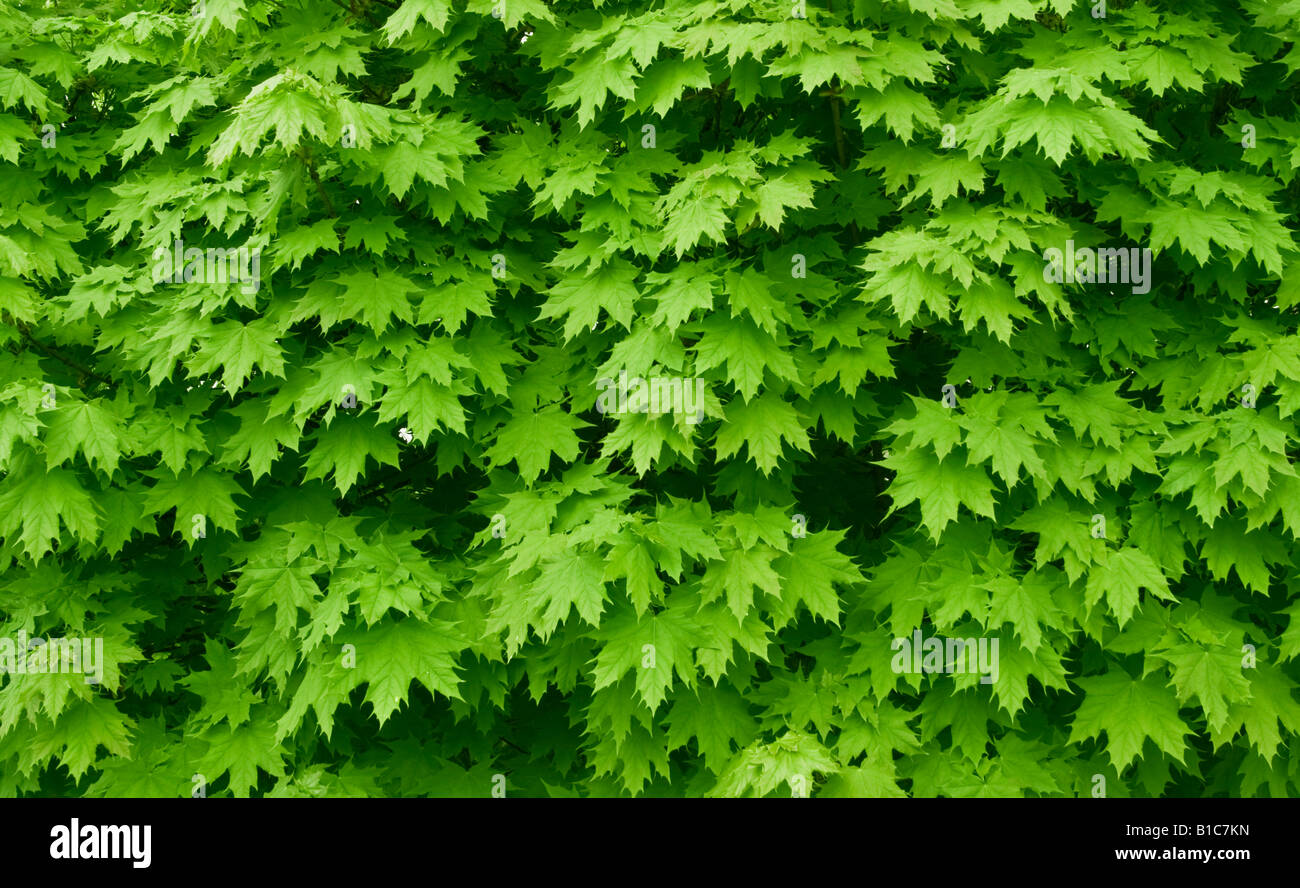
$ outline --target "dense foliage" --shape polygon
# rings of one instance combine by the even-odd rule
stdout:
[[[0,689],[0,794],[108,796],[327,795],[1296,796],[1300,782],[1300,596],[1298,256],[1300,3],[1295,0],[723,0],[329,0],[0,2],[0,638],[102,639],[99,681],[38,668],[42,647],[17,646]],[[993,669],[971,670],[961,656],[899,671],[896,638],[995,640]],[[697,405],[637,402],[636,378],[677,381]]]

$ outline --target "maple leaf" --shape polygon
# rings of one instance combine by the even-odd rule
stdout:
[[[685,746],[693,739],[707,767],[715,774],[720,774],[733,755],[733,747],[745,747],[758,732],[758,723],[749,713],[745,700],[735,689],[725,685],[717,687],[707,684],[701,684],[692,691],[683,691],[673,696],[668,718],[669,727],[668,736],[673,749]]]
[[[274,739],[273,725],[261,720],[255,720],[248,724],[236,728],[228,724],[207,731],[208,750],[198,763],[202,774],[214,781],[224,774],[229,774],[228,790],[236,797],[248,797],[250,790],[258,788],[259,772],[264,772],[274,778],[282,777],[285,773],[283,754]]]
[[[794,541],[789,555],[778,557],[774,566],[782,581],[783,591],[782,600],[786,606],[786,613],[792,617],[795,603],[801,603],[815,616],[838,624],[842,606],[834,588],[835,584],[845,585],[864,582],[864,578],[851,559],[837,550],[837,546],[844,538],[846,531],[823,531]]]
[[[407,296],[416,290],[413,283],[401,275],[384,270],[374,274],[367,272],[354,272],[338,276],[334,281],[345,289],[338,299],[353,309],[347,313],[345,317],[359,317],[362,322],[380,334],[387,329],[393,318],[410,323],[413,319],[413,308]]]
[[[1055,625],[1060,615],[1059,608],[1054,604],[1053,596],[1060,593],[1060,585],[1052,582],[1048,575],[1036,572],[1019,581],[1008,576],[1001,576],[983,585],[991,593],[988,606],[988,617],[991,627],[1010,623],[1025,646],[1031,653],[1037,651],[1043,641],[1043,627]]]
[[[411,681],[416,680],[432,693],[438,693],[452,699],[460,699],[459,678],[455,670],[456,655],[464,644],[455,625],[439,621],[425,622],[413,618],[399,621],[387,621],[376,627],[340,631],[334,638],[339,644],[353,644],[357,652],[355,669],[356,683],[366,682],[367,686],[365,701],[372,705],[375,716],[382,726],[407,696]]]
[[[261,702],[261,697],[255,694],[238,682],[236,659],[230,651],[209,638],[206,643],[206,658],[210,667],[207,671],[191,673],[179,682],[201,699],[201,709],[194,715],[195,723],[201,725],[215,725],[225,721],[233,728],[249,722],[251,707]]]
[[[260,367],[263,373],[283,377],[284,363],[282,351],[277,343],[276,331],[267,324],[257,322],[246,324],[227,322],[214,327],[199,355],[202,359],[192,367],[194,373],[207,375],[220,366],[223,370],[222,383],[229,391],[237,391],[251,375],[253,366]]]
[[[328,428],[318,430],[315,436],[315,445],[307,457],[305,479],[323,478],[332,471],[335,484],[340,493],[347,494],[363,471],[368,457],[372,457],[381,465],[397,466],[398,462],[396,442],[388,432],[377,425],[360,417],[345,416],[337,420]]]
[[[1165,600],[1174,600],[1163,572],[1151,557],[1140,549],[1125,547],[1116,550],[1106,550],[1096,566],[1089,570],[1085,594],[1088,606],[1092,607],[1105,597],[1109,609],[1122,627],[1131,617],[1139,602],[1139,590],[1145,588],[1152,595]]]
[[[914,501],[920,505],[923,523],[936,541],[945,527],[957,518],[959,506],[964,506],[977,515],[994,518],[993,483],[981,468],[958,465],[954,460],[941,461],[920,450],[909,450],[880,460],[880,464],[897,473],[890,485],[890,495],[894,501],[890,513]]]
[[[667,696],[668,689],[672,687],[674,671],[687,686],[694,685],[694,671],[690,656],[698,638],[690,614],[666,610],[654,615],[639,616],[629,609],[622,609],[603,621],[593,637],[602,644],[596,659],[593,689],[599,690],[616,682],[629,672],[634,673],[636,690],[651,712],[655,712]]]
[[[1187,725],[1179,718],[1177,699],[1153,675],[1136,681],[1121,671],[1114,669],[1102,675],[1079,679],[1077,683],[1085,695],[1071,726],[1070,743],[1078,743],[1087,738],[1099,738],[1102,731],[1106,734],[1108,755],[1116,768],[1122,772],[1139,754],[1148,739],[1161,751],[1180,761],[1184,756]]]
[[[893,764],[877,761],[866,761],[862,765],[845,767],[829,777],[825,784],[817,794],[818,798],[907,798],[906,794],[897,783],[897,776]]]
[[[596,113],[605,103],[608,93],[628,101],[634,98],[637,73],[631,61],[627,59],[610,60],[602,53],[592,51],[584,54],[567,67],[570,78],[553,89],[553,103],[558,106],[578,105],[577,119],[579,128],[583,128],[594,119]]]
[[[89,464],[111,476],[116,469],[123,452],[131,441],[122,428],[125,423],[125,401],[109,402],[102,399],[62,405],[47,421],[46,440],[46,460],[49,465],[60,466],[77,452],[81,452]]]
[[[100,521],[94,500],[71,471],[54,468],[42,473],[30,472],[15,482],[12,472],[0,490],[0,535],[10,539],[18,532],[28,557],[38,559],[51,550],[53,543],[59,540],[61,523],[72,533],[84,539],[93,539],[99,527]]]
[[[296,450],[301,438],[301,429],[287,417],[273,414],[267,415],[266,406],[255,401],[246,401],[230,411],[241,419],[238,431],[223,441],[223,459],[241,466],[246,463],[254,481],[269,472],[271,466],[279,456],[283,447]]]
[[[1268,760],[1277,754],[1283,735],[1279,729],[1279,724],[1290,734],[1300,733],[1300,705],[1292,694],[1297,686],[1280,668],[1267,664],[1260,664],[1249,672],[1249,691],[1242,701],[1228,704],[1227,716],[1217,728],[1212,727],[1211,732],[1216,745],[1228,742],[1242,727],[1259,754]],[[1233,678],[1240,674],[1234,671]]]
[[[442,0],[404,0],[385,24],[383,30],[390,44],[395,42],[409,32],[421,21],[425,22],[437,32],[445,29],[450,13],[450,6]]]
[[[44,731],[32,752],[37,757],[56,755],[74,779],[80,779],[98,760],[98,749],[102,746],[110,755],[128,756],[131,745],[130,739],[133,722],[108,698],[94,697],[75,704],[60,715],[54,728]]]
[[[568,463],[577,458],[580,444],[576,431],[589,425],[561,409],[557,404],[533,412],[513,417],[500,430],[492,447],[484,454],[495,463],[515,461],[523,478],[533,482],[548,468],[553,454]]]
[[[752,606],[755,588],[772,596],[780,597],[780,579],[773,566],[774,557],[778,554],[767,547],[763,546],[750,549],[735,549],[724,553],[721,561],[710,565],[701,582],[701,591],[705,601],[725,597],[728,606],[738,620],[743,619]]]
[[[594,327],[602,309],[615,321],[626,328],[630,327],[633,313],[633,305],[639,294],[633,282],[637,270],[624,263],[604,265],[594,274],[582,281],[565,281],[553,288],[538,317],[543,318],[565,317],[564,338],[570,339],[583,329]]]
[[[796,796],[809,794],[814,783],[814,774],[834,774],[841,769],[833,757],[813,736],[794,731],[788,731],[771,743],[754,742],[735,755],[725,771],[719,776],[717,785],[707,794],[712,797],[740,797],[751,796],[764,797],[782,788]]]
[[[963,439],[963,424],[959,422],[952,410],[935,401],[909,396],[915,409],[915,415],[907,419],[897,419],[884,429],[896,436],[901,447],[914,448],[927,443],[934,451],[937,458],[942,461]]]
[[[717,432],[716,445],[719,456],[734,455],[743,444],[751,460],[766,474],[775,468],[783,452],[783,443],[787,443],[797,450],[810,451],[809,439],[795,407],[774,393],[768,392],[747,403],[734,402],[728,405],[725,421]]]
[[[1171,647],[1153,654],[1172,665],[1172,683],[1177,690],[1180,702],[1186,702],[1195,694],[1206,714],[1211,731],[1218,731],[1227,720],[1229,703],[1243,703],[1249,699],[1251,683],[1243,673],[1241,652],[1218,645],[1188,643]]]
[[[799,376],[796,366],[787,352],[782,349],[778,341],[748,320],[730,322],[716,316],[701,324],[702,332],[697,346],[697,371],[703,372],[726,363],[728,377],[737,387],[746,401],[750,401],[758,391],[764,380],[765,372],[770,372],[779,378],[797,381]]]

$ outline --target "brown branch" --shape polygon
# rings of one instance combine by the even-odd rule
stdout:
[[[519,746],[512,741],[502,735],[498,740],[507,744],[522,754],[529,755],[528,751]]]
[[[832,116],[839,162],[842,169],[847,169],[847,157],[841,119],[839,99],[840,97],[838,83],[837,81],[832,91],[828,92],[828,98],[831,104]]]
[[[67,357],[56,349],[41,342],[32,335],[27,325],[21,321],[15,319],[15,324],[25,340],[46,355],[55,359],[72,369],[76,370],[81,375],[82,379],[91,378],[111,388],[115,387],[114,381]]]
[[[330,217],[337,218],[337,214],[331,201],[324,189],[314,161],[304,148],[300,147],[296,153],[299,158],[307,167],[310,177],[315,185],[318,195],[322,200]]]
[[[381,495],[386,496],[412,483],[416,478],[410,474],[410,470],[425,464],[434,458],[437,451],[431,447],[418,458],[404,466],[399,466],[386,473],[378,480],[356,491],[358,504],[372,497]],[[388,483],[400,477],[404,477],[401,483],[387,488]]]
[[[337,6],[342,9],[354,18],[359,20],[364,13],[369,18],[370,24],[378,26],[380,23],[372,17],[371,18],[369,9],[370,3],[365,3],[359,12],[356,0],[351,0],[347,4],[341,0],[330,0]],[[400,6],[383,0],[370,0],[393,10],[397,10]]]
[[[841,121],[840,102],[841,88],[837,78],[832,78],[832,87],[823,93],[827,96],[831,106],[837,153],[840,166],[843,171],[848,169],[846,145]],[[852,220],[850,226],[854,239],[860,241],[860,235],[856,220]]]

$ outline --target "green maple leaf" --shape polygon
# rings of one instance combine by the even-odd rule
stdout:
[[[961,465],[952,460],[940,461],[923,451],[909,450],[878,462],[897,474],[890,483],[889,492],[893,502],[889,514],[912,502],[919,502],[923,523],[936,541],[946,526],[957,518],[959,506],[965,506],[974,514],[993,518],[995,507],[992,482],[982,468]]]
[[[1129,60],[1129,69],[1135,80],[1145,81],[1151,92],[1158,96],[1163,94],[1169,87],[1176,83],[1189,89],[1198,90],[1202,88],[1205,81],[1195,69],[1186,54],[1172,47],[1165,46],[1147,45],[1135,49]]]
[[[1120,670],[1113,670],[1102,675],[1080,679],[1076,682],[1085,694],[1071,727],[1070,743],[1078,743],[1087,738],[1099,738],[1103,730],[1107,737],[1107,751],[1114,766],[1122,772],[1138,755],[1147,739],[1169,756],[1181,761],[1185,751],[1185,736],[1190,732],[1178,715],[1178,703],[1172,692],[1164,687],[1154,675],[1136,681]]]
[[[750,714],[744,698],[732,687],[725,684],[716,687],[703,683],[692,690],[682,691],[674,695],[667,719],[669,727],[668,734],[671,749],[687,746],[692,739],[707,768],[715,774],[720,774],[733,756],[733,747],[744,747],[758,734],[758,723]]]
[[[389,43],[393,43],[411,31],[422,20],[436,31],[444,31],[450,14],[450,5],[442,0],[404,0],[385,24],[383,31]]]
[[[846,531],[822,531],[793,541],[790,554],[777,559],[774,565],[782,580],[784,613],[792,617],[796,603],[802,603],[813,615],[838,625],[841,608],[840,600],[835,591],[835,584],[847,585],[864,582],[863,576],[851,559],[837,550],[837,544],[844,539]]]
[[[238,528],[238,513],[232,497],[245,495],[244,490],[231,476],[209,469],[202,469],[196,472],[188,472],[179,477],[170,477],[163,472],[153,487],[145,495],[144,508],[160,514],[176,508],[175,527],[192,545],[196,538],[192,532],[197,525],[193,520],[194,516],[203,516],[204,523],[235,532]]]
[[[997,675],[993,683],[993,690],[1000,708],[1005,710],[1013,716],[1020,712],[1030,695],[1028,679],[1032,677],[1045,688],[1067,689],[1066,670],[1060,653],[1047,643],[1040,645],[1038,649],[1032,652],[1008,639],[1004,639],[998,648]]]
[[[127,414],[125,401],[112,402],[98,400],[65,403],[54,411],[48,420],[45,436],[47,463],[58,467],[78,452],[82,453],[89,464],[111,476],[116,470],[128,439],[124,432]]]
[[[1148,554],[1137,548],[1124,547],[1117,550],[1106,550],[1095,566],[1089,569],[1085,595],[1088,608],[1094,607],[1104,596],[1108,607],[1121,627],[1130,619],[1139,602],[1139,591],[1144,588],[1152,595],[1165,600],[1174,600],[1167,581],[1158,564]]]
[[[347,307],[345,316],[358,318],[377,333],[385,332],[393,318],[410,324],[413,320],[413,308],[407,296],[417,289],[410,280],[393,272],[383,270],[375,274],[367,271],[351,272],[335,278],[335,282],[344,288],[344,292],[339,298]]]
[[[637,274],[636,269],[625,263],[613,263],[602,266],[595,274],[580,280],[565,280],[554,286],[538,317],[544,319],[565,317],[564,340],[572,339],[579,331],[595,325],[602,309],[616,322],[625,328],[630,328],[633,314],[633,305],[639,294],[633,282]]]
[[[783,444],[788,444],[795,449],[808,452],[811,447],[807,433],[795,407],[774,393],[768,392],[747,403],[735,401],[728,405],[725,420],[717,432],[716,445],[718,457],[733,456],[744,444],[748,456],[764,474],[770,473],[777,465],[784,451]]]
[[[426,292],[421,302],[420,323],[439,323],[448,333],[456,334],[465,323],[469,312],[481,317],[492,317],[492,307],[490,279],[477,278],[445,285]]]
[[[915,408],[915,415],[907,419],[897,419],[884,429],[897,437],[899,447],[914,448],[927,443],[935,452],[937,458],[942,461],[962,440],[963,425],[952,408],[948,408],[936,401],[909,396]]]
[[[47,109],[47,98],[45,90],[34,80],[18,70],[0,66],[0,108],[15,108],[21,105],[45,118]]]
[[[696,311],[706,311],[712,307],[719,282],[715,276],[691,263],[679,263],[672,271],[665,273],[653,273],[646,275],[646,284],[660,288],[652,294],[657,304],[651,321],[656,324],[666,326],[671,333],[690,319]]]
[[[1201,549],[1202,557],[1216,580],[1226,581],[1230,570],[1235,570],[1243,586],[1252,591],[1265,596],[1271,585],[1270,563],[1285,563],[1288,559],[1286,548],[1281,542],[1258,531],[1248,532],[1240,521],[1224,521],[1208,533]]]
[[[929,128],[937,128],[940,123],[938,114],[929,98],[922,93],[909,88],[898,78],[887,85],[883,91],[862,90],[856,106],[859,122],[864,130],[883,118],[888,129],[899,137],[904,143],[910,142],[917,124]]]
[[[563,83],[553,88],[553,104],[558,107],[578,105],[577,120],[579,128],[585,128],[594,118],[596,113],[605,103],[608,93],[628,101],[634,99],[637,71],[630,59],[609,60],[603,52],[592,51],[584,54],[565,68],[572,76]]]
[[[1043,641],[1043,626],[1055,626],[1061,614],[1053,599],[1060,589],[1060,584],[1052,582],[1046,574],[1035,572],[1019,580],[1006,576],[999,577],[983,585],[991,593],[988,609],[989,627],[1010,623],[1030,653],[1037,651]]]
[[[436,187],[445,187],[456,171],[450,158],[413,143],[400,142],[374,152],[373,163],[380,171],[391,195],[399,199],[405,198],[417,178]]]
[[[1172,684],[1176,687],[1180,702],[1187,703],[1194,694],[1205,712],[1211,732],[1219,729],[1227,722],[1229,704],[1249,701],[1251,683],[1243,673],[1241,652],[1224,646],[1189,643],[1175,646],[1153,655],[1172,665]]]
[[[368,457],[373,457],[378,464],[394,466],[398,464],[397,443],[393,433],[361,417],[343,416],[327,428],[319,429],[315,436],[315,445],[307,457],[305,479],[323,478],[332,471],[335,484],[340,493],[347,494],[363,471]]]
[[[1043,476],[1044,466],[1035,449],[1035,438],[1001,421],[971,415],[964,418],[968,429],[965,441],[968,450],[967,465],[975,465],[990,461],[992,470],[1011,488],[1019,481],[1021,469],[1025,467],[1032,476]]]
[[[792,320],[788,307],[781,301],[771,295],[774,282],[763,274],[748,269],[740,273],[726,272],[724,278],[726,295],[730,304],[732,317],[739,317],[742,311],[749,315],[760,328],[775,335],[781,326],[790,324]]]
[[[327,739],[331,738],[335,724],[334,717],[339,706],[348,703],[351,692],[361,681],[355,670],[342,665],[342,655],[323,659],[314,658],[309,661],[301,681],[293,692],[292,702],[276,725],[276,737],[278,742],[291,735],[301,724],[309,709],[313,712],[323,734]]]
[[[200,710],[193,717],[197,725],[204,726],[216,725],[225,720],[232,727],[237,727],[249,721],[251,707],[262,701],[261,697],[246,687],[238,680],[236,659],[231,651],[209,638],[206,642],[206,659],[210,668],[205,671],[191,673],[178,682],[199,697],[202,703]]]
[[[812,208],[813,202],[814,182],[824,181],[833,177],[813,164],[806,164],[781,173],[766,180],[755,189],[753,196],[755,204],[754,210],[764,225],[775,230],[779,230],[789,208]],[[743,212],[737,216],[737,226],[742,229],[748,227],[751,216]]]
[[[350,249],[361,246],[373,254],[383,255],[391,241],[402,241],[406,239],[406,233],[397,223],[397,218],[392,216],[380,216],[351,223],[348,227],[343,242],[343,248]],[[387,295],[383,294],[392,302],[397,302]],[[391,286],[391,282],[384,285]]]
[[[688,198],[670,209],[665,205],[657,210],[667,215],[662,234],[678,259],[706,238],[716,242],[725,241],[724,232],[730,220],[725,211],[722,199],[713,195],[698,195]]]
[[[128,756],[131,747],[130,736],[134,724],[109,698],[95,697],[75,704],[60,715],[55,725],[45,730],[40,734],[32,753],[41,759],[56,755],[72,777],[79,780],[98,760],[98,747],[103,746],[111,756]]]
[[[311,611],[320,590],[313,577],[313,565],[304,559],[297,559],[291,564],[250,565],[243,570],[235,590],[235,598],[246,615],[274,608],[276,629],[287,636],[298,626],[299,610]]]
[[[136,419],[138,432],[137,439],[145,452],[160,451],[162,463],[174,473],[178,474],[186,470],[188,456],[193,452],[209,453],[207,445],[196,418],[184,407],[172,406],[163,411],[146,411]]]
[[[548,468],[553,454],[567,463],[577,459],[580,444],[576,430],[589,425],[561,409],[560,405],[551,405],[537,411],[512,417],[501,429],[493,445],[485,454],[495,465],[515,460],[521,477],[532,483]]]
[[[283,446],[295,451],[301,439],[301,429],[287,417],[279,415],[268,415],[265,404],[250,400],[236,406],[229,411],[240,418],[240,426],[236,433],[225,438],[222,443],[224,461],[238,465],[247,464],[254,481],[269,472],[272,463],[279,457]]]
[[[916,262],[905,262],[875,271],[864,287],[861,297],[864,301],[873,302],[889,301],[899,320],[905,323],[910,322],[925,307],[943,319],[949,315],[951,281],[946,277],[927,270]]]
[[[249,377],[255,365],[265,374],[280,377],[284,376],[284,363],[282,350],[278,344],[276,332],[269,324],[258,322],[247,324],[227,322],[215,326],[200,353],[200,359],[192,368],[193,373],[207,375],[220,366],[223,370],[221,383],[231,392],[237,391]]]
[[[616,544],[609,553],[603,579],[608,582],[621,578],[625,580],[627,593],[638,615],[643,614],[649,609],[651,602],[662,598],[664,583],[657,574],[655,561],[649,546],[645,542],[628,539]]]
[[[593,637],[602,645],[596,658],[593,689],[598,690],[620,681],[628,672],[633,672],[636,690],[651,712],[656,712],[673,683],[673,673],[688,686],[693,685],[695,677],[691,654],[698,640],[692,614],[665,610],[653,615],[639,616],[625,607],[603,621]]]
[[[334,229],[334,220],[323,218],[309,225],[300,225],[282,232],[276,240],[276,265],[289,265],[289,269],[296,270],[302,267],[303,261],[323,250],[327,252],[338,252],[338,235]]]
[[[73,472],[57,468],[41,473],[32,463],[14,465],[0,492],[0,536],[11,538],[18,532],[27,556],[37,560],[52,549],[52,544],[60,539],[60,521],[72,533],[86,540],[94,539],[100,523],[94,500],[82,486]]]
[[[228,724],[208,730],[205,736],[209,743],[208,751],[199,761],[198,766],[209,783],[229,772],[229,790],[235,797],[248,797],[249,791],[258,788],[259,770],[275,778],[284,777],[285,771],[282,751],[274,736],[273,725],[265,720],[255,719],[250,723],[236,728]]]
[[[778,553],[769,547],[761,545],[751,549],[735,549],[725,552],[721,561],[711,563],[701,582],[700,589],[705,602],[725,597],[727,605],[738,620],[742,620],[752,607],[755,589],[780,598],[780,578],[772,565]]]
[[[1260,664],[1247,672],[1250,684],[1248,695],[1243,702],[1229,702],[1227,716],[1219,726],[1210,730],[1216,746],[1231,741],[1236,733],[1244,727],[1246,734],[1260,755],[1271,760],[1276,756],[1283,738],[1278,728],[1279,724],[1292,735],[1300,734],[1300,705],[1292,694],[1298,686],[1278,667],[1267,664]]]
[[[411,78],[392,96],[396,101],[410,96],[414,105],[420,105],[436,87],[441,95],[450,96],[455,93],[456,83],[461,74],[461,65],[470,58],[469,52],[462,47],[447,55],[437,55],[418,65],[413,72]]]
[[[135,735],[131,743],[131,758],[106,758],[94,763],[101,776],[87,789],[87,797],[108,798],[175,798],[194,787],[192,777],[196,769],[188,765],[187,756],[181,745],[169,737],[161,717],[142,719],[137,723]]]
[[[1280,613],[1288,617],[1287,627],[1279,637],[1279,662],[1286,662],[1300,655],[1300,602],[1283,609]]]
[[[697,358],[696,370],[701,373],[726,363],[728,379],[734,383],[746,401],[752,400],[764,381],[765,372],[770,371],[776,378],[799,382],[799,372],[794,362],[778,341],[748,320],[729,320],[716,316],[700,324],[701,335],[696,347]]]
[[[365,630],[357,629],[341,631],[334,639],[341,644],[354,644],[356,651],[356,682],[367,682],[365,701],[371,704],[380,725],[384,724],[407,696],[411,681],[418,681],[428,690],[455,700],[461,699],[459,689],[460,679],[455,670],[456,656],[465,646],[456,625],[440,621],[427,622],[409,618],[396,622],[391,621]]]
[[[683,553],[694,560],[715,560],[723,557],[713,530],[713,517],[706,503],[675,500],[670,495],[668,504],[657,504],[654,520],[641,529],[640,534],[649,544],[656,564],[674,579],[681,579],[684,569]]]
[[[530,590],[536,615],[536,623],[545,638],[576,608],[580,617],[590,625],[597,626],[606,601],[603,559],[591,553],[582,553],[570,548],[544,561],[540,573]]]
[[[1090,385],[1077,392],[1059,388],[1043,399],[1043,403],[1057,407],[1061,416],[1067,420],[1077,435],[1086,431],[1098,443],[1117,449],[1122,446],[1122,430],[1135,422],[1133,408],[1116,394],[1119,382]]]
[[[653,111],[655,115],[662,117],[678,103],[686,89],[705,90],[711,85],[706,62],[702,59],[678,60],[672,59],[661,61],[650,66],[635,86],[635,102],[629,102],[625,118],[637,112]],[[647,36],[638,31],[640,40]]]
[[[1211,244],[1218,243],[1231,249],[1244,252],[1249,247],[1248,238],[1234,225],[1230,215],[1221,208],[1205,209],[1192,205],[1168,203],[1147,212],[1145,219],[1151,225],[1150,248],[1156,253],[1176,242],[1200,264],[1204,265],[1210,260]]]
[[[829,777],[825,784],[817,794],[818,798],[907,798],[906,794],[897,783],[896,770],[892,762],[869,760],[858,766],[847,766]]]
[[[814,786],[814,775],[818,773],[831,774],[838,772],[840,766],[831,754],[813,736],[794,731],[788,731],[771,743],[754,742],[735,756],[712,790],[707,794],[711,797],[725,797],[766,796],[783,788],[793,794],[809,794]]]
[[[379,420],[386,423],[404,415],[408,417],[408,423],[413,439],[423,442],[440,427],[454,431],[462,435],[466,434],[466,415],[459,396],[471,394],[459,381],[455,386],[442,386],[425,377],[420,376],[389,388],[380,407]]]

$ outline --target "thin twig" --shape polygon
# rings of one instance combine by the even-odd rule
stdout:
[[[91,378],[111,388],[115,387],[114,381],[67,357],[54,348],[46,345],[35,338],[26,324],[15,319],[16,325],[25,340],[43,353],[78,371],[85,378]]]
[[[297,155],[307,167],[310,177],[315,185],[318,195],[322,200],[330,217],[338,218],[331,200],[324,189],[314,161],[304,148],[300,147],[297,151]]]

